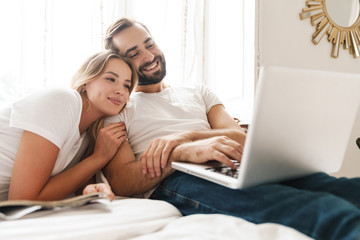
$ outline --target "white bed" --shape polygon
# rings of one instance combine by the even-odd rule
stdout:
[[[135,240],[148,239],[164,240],[173,239],[221,239],[282,240],[306,240],[311,239],[292,229],[280,225],[268,223],[256,225],[239,218],[218,214],[200,214],[188,216],[182,216],[176,208],[169,204],[163,201],[144,199],[122,198],[112,201],[109,206],[98,204],[93,204],[70,209],[54,211],[42,211],[33,213],[19,220],[6,221],[0,220],[0,239],[4,240],[17,239],[48,239],[74,239],[78,240],[83,239],[114,239],[118,240],[125,239],[137,239]]]

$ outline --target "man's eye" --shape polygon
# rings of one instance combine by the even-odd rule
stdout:
[[[138,54],[138,53],[133,53],[135,54],[130,54],[129,56],[130,58],[134,58],[139,55]]]
[[[112,82],[115,82],[115,79],[113,78],[106,78],[106,80],[108,80]]]
[[[151,48],[155,45],[154,44],[150,44],[145,47],[147,48]]]

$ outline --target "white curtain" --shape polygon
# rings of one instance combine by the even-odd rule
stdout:
[[[92,54],[103,49],[103,37],[108,26],[117,19],[124,16],[132,17],[148,26],[154,38],[164,53],[167,61],[168,72],[165,82],[173,86],[181,85],[206,84],[216,92],[223,101],[231,114],[242,119],[248,119],[252,108],[254,76],[254,55],[255,1],[251,0],[66,0],[0,0],[0,28],[2,32],[0,42],[0,103],[11,102],[33,91],[50,85],[68,86],[73,74],[86,58]]]

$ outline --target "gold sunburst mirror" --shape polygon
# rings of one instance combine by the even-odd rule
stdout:
[[[359,58],[360,44],[360,19],[359,15],[360,11],[360,0],[313,0],[309,1],[306,1],[307,8],[304,8],[300,14],[301,20],[309,18],[311,19],[311,24],[316,28],[315,32],[312,36],[312,41],[315,45],[319,43],[323,36],[327,35],[328,40],[332,45],[331,56],[335,58],[339,57],[339,50],[342,44],[344,49],[349,50],[350,54],[355,58]]]

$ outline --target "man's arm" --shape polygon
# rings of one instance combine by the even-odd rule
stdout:
[[[177,161],[183,161],[197,163],[204,163],[210,160],[215,160],[221,162],[230,167],[234,169],[236,168],[235,163],[231,160],[241,161],[243,149],[242,145],[235,141],[227,137],[223,136],[219,136],[210,138],[182,144],[176,147],[172,152],[169,159],[170,162]]]
[[[209,160],[215,159],[228,165],[234,167],[230,159],[236,159],[240,162],[242,151],[242,147],[245,140],[245,134],[242,130],[226,111],[222,105],[217,105],[212,107],[208,114],[208,119],[210,124],[213,129],[209,130],[199,130],[185,131],[178,134],[174,134],[153,140],[149,145],[147,153],[143,154],[140,161],[136,161],[132,149],[127,141],[123,142],[115,156],[104,169],[104,173],[111,186],[116,195],[125,196],[129,196],[145,192],[154,187],[167,177],[174,172],[170,164],[165,164],[165,166],[160,168],[160,164],[158,164],[157,172],[154,170],[148,174],[142,163],[146,157],[151,158],[156,165],[156,158],[161,159],[162,154],[167,154],[167,160],[170,156],[170,161],[180,161],[205,162]]]
[[[145,151],[140,157],[142,163],[143,173],[147,174],[148,173],[153,177],[162,175],[161,170],[165,168],[168,164],[169,156],[174,149],[182,144],[215,137],[224,136],[229,138],[243,146],[245,141],[246,135],[239,125],[234,120],[225,110],[223,106],[219,104],[212,107],[207,115],[209,123],[212,129],[208,130],[190,130],[157,138],[151,141]],[[173,154],[175,155],[179,157],[179,154]],[[230,167],[234,166],[230,163]]]
[[[242,145],[244,145],[246,136],[246,134],[234,119],[229,114],[225,109],[224,106],[219,104],[220,105],[216,105],[211,108],[207,115],[209,123],[212,129],[216,129],[218,132],[219,136],[223,135],[228,137],[232,139]],[[224,130],[223,134],[220,133]]]
[[[187,142],[200,140],[220,136],[226,136],[242,145],[244,145],[246,135],[245,133],[238,124],[226,111],[223,105],[218,104],[218,105],[213,106],[210,110],[207,115],[209,123],[211,127],[211,130],[194,130],[187,133]]]
[[[116,155],[103,170],[105,175],[111,186],[115,194],[119,196],[130,196],[146,192],[157,185],[163,180],[174,172],[175,170],[171,168],[171,164],[168,164],[162,171],[162,176],[154,178],[148,174],[143,174],[140,161],[136,161],[130,146],[126,140],[120,147]],[[188,161],[198,163],[202,163],[211,160],[216,160],[224,163],[233,168],[236,166],[230,161],[233,159],[240,161],[242,154],[242,146],[234,140],[224,136],[214,137],[208,139],[200,140],[179,145],[172,152],[170,156],[170,161]]]
[[[137,194],[143,193],[149,190],[154,187],[158,184],[169,175],[174,172],[170,165],[164,169],[162,176],[158,178],[154,178],[149,175],[142,174],[141,162],[136,160],[133,152],[128,142],[124,141],[120,147],[116,155],[107,165],[103,170],[104,174],[112,188],[114,192],[117,196],[131,196]]]

